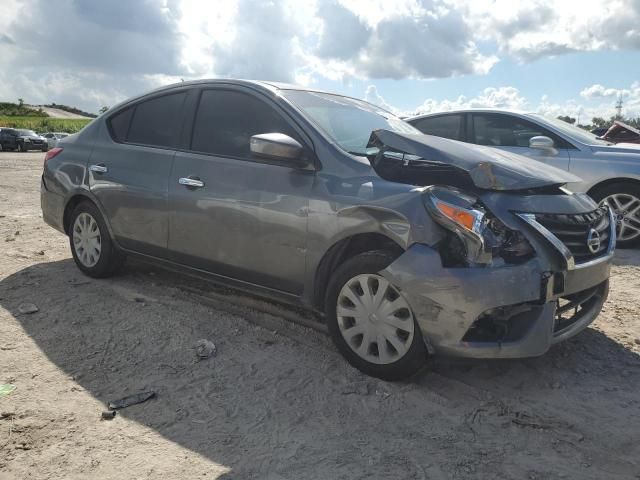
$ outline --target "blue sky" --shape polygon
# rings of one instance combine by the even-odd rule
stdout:
[[[622,96],[627,116],[640,116],[640,0],[583,0],[579,2],[556,0],[261,0],[113,0],[104,3],[87,0],[57,0],[55,10],[47,0],[2,0],[6,7],[0,21],[0,100],[14,101],[19,97],[32,104],[56,102],[78,106],[92,112],[152,88],[184,79],[227,77],[285,81],[368,99],[402,114],[482,106],[533,110],[550,115],[579,115],[587,123],[593,115],[612,116],[617,98]],[[25,24],[18,12],[48,11]]]

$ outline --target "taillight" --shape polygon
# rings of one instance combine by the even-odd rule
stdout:
[[[60,154],[63,150],[63,148],[61,147],[55,147],[47,151],[47,152],[44,159],[44,164],[45,164],[51,159],[55,157]]]

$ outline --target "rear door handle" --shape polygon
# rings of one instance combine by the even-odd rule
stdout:
[[[96,165],[91,165],[89,168],[89,170],[95,173],[100,173],[98,174],[106,173],[108,172],[108,168],[103,164],[98,164]]]
[[[201,188],[205,186],[205,183],[198,178],[196,177],[181,177],[183,178],[179,178],[179,182],[178,183],[185,186],[189,188]]]

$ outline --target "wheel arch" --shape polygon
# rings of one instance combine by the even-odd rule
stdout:
[[[117,245],[109,219],[104,210],[96,198],[95,199],[88,190],[78,190],[70,195],[66,201],[63,213],[63,221],[62,225],[65,233],[69,235],[71,217],[72,213],[78,204],[84,201],[92,203],[99,211],[106,225],[113,242]]]
[[[341,239],[335,242],[325,253],[318,264],[315,275],[313,302],[313,306],[320,311],[324,311],[324,306],[327,289],[332,273],[347,260],[357,255],[368,251],[381,250],[390,251],[398,257],[406,250],[394,239],[379,232],[361,232]]]
[[[618,177],[614,178],[611,178],[601,181],[590,187],[586,194],[592,197],[599,190],[606,187],[614,184],[627,183],[640,187],[640,180],[635,178],[629,177]]]

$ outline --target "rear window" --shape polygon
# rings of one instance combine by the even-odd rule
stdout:
[[[456,140],[462,140],[462,135],[463,115],[453,114],[451,115],[445,115],[434,117],[430,117],[424,118],[411,122],[417,129],[426,134]]]
[[[181,128],[182,109],[186,93],[182,92],[154,98],[137,104],[118,113],[110,118],[109,123],[112,136],[115,141],[161,147],[176,147]]]

